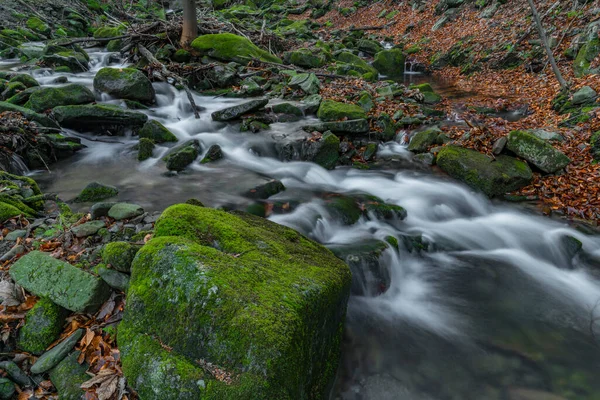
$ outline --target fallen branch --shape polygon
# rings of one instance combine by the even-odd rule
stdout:
[[[200,117],[199,113],[191,92],[182,77],[168,70],[164,64],[163,64],[154,57],[152,53],[141,44],[137,45],[139,51],[141,55],[147,59],[150,63],[160,65],[161,67],[161,74],[166,77],[169,77],[175,80],[178,84],[182,86],[186,92],[188,99],[190,103],[196,119],[199,119]]]
[[[535,23],[528,28],[528,30],[515,42],[515,46],[519,44],[528,37],[531,33],[536,27]],[[539,17],[540,21],[543,21],[548,14],[556,7],[560,4],[560,1],[556,1],[546,12]]]

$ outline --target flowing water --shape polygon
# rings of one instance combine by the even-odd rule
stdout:
[[[595,325],[600,313],[600,283],[596,275],[600,264],[600,237],[588,235],[523,208],[494,202],[443,176],[417,168],[403,144],[392,142],[380,145],[379,157],[399,161],[386,164],[398,166],[368,171],[339,167],[330,172],[312,163],[278,161],[277,145],[306,136],[299,126],[311,121],[273,125],[271,130],[255,134],[239,132],[239,125],[212,122],[210,112],[244,101],[194,95],[197,104],[205,108],[200,119],[194,119],[184,94],[165,84],[156,84],[157,105],[145,113],[171,129],[180,140],[199,139],[205,152],[212,143],[221,145],[225,159],[205,166],[195,162],[186,172],[170,176],[160,159],[168,147],[158,147],[153,158],[139,164],[133,146],[138,142],[135,137],[104,137],[68,130],[67,134],[81,138],[87,148],[74,157],[52,166],[52,173],[38,171],[36,177],[47,191],[56,192],[65,200],[72,199],[88,182],[96,180],[119,187],[119,199],[135,201],[151,211],[194,197],[211,206],[226,205],[242,209],[251,202],[242,193],[268,179],[280,179],[288,189],[273,198],[278,202],[295,204],[289,211],[276,211],[269,219],[294,228],[331,248],[355,249],[370,241],[393,236],[399,239],[399,249],[390,246],[378,259],[375,267],[360,259],[350,258],[355,280],[348,310],[342,361],[331,398],[344,400],[475,399],[600,399],[600,382],[595,378],[600,360],[600,326]],[[405,220],[380,221],[374,216],[364,217],[352,226],[345,226],[323,206],[323,193],[371,194],[404,207],[409,214]],[[120,66],[107,52],[90,52],[95,65],[87,74],[67,75],[70,81],[92,87],[93,74],[104,65]],[[42,84],[51,85],[57,75],[41,69],[33,74]],[[376,274],[387,275],[387,287],[377,291],[372,284]],[[583,250],[576,253],[573,237],[582,242]],[[118,100],[102,97],[97,100],[119,104]]]

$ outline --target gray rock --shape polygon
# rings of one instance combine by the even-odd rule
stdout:
[[[212,119],[216,121],[229,121],[238,119],[245,114],[253,112],[258,110],[262,108],[268,104],[268,99],[257,99],[259,100],[254,100],[235,106],[214,112],[211,115]]]
[[[16,230],[7,234],[4,238],[5,240],[10,241],[16,241],[17,239],[26,237],[27,233],[27,231],[25,230]]]
[[[420,154],[416,154],[413,158],[413,160],[420,163],[428,166],[432,166],[434,164],[435,160],[435,156],[431,153],[422,153]]]
[[[197,157],[199,156],[201,148],[200,142],[194,139],[187,142],[170,150],[162,160],[165,161],[167,169],[170,171],[182,171],[189,165],[194,162]]]
[[[0,256],[0,261],[5,261],[9,260],[18,255],[24,254],[25,250],[24,246],[20,245],[15,245],[7,252],[1,257]]]
[[[129,284],[130,277],[122,272],[117,271],[113,269],[109,269],[101,265],[96,268],[96,272],[108,285],[114,289],[125,292],[127,291]]]
[[[502,153],[505,148],[508,141],[507,136],[506,138],[505,136],[500,138],[495,141],[492,148],[492,152],[494,155],[498,155]]]
[[[264,184],[257,186],[246,193],[246,197],[257,199],[266,199],[285,190],[286,189],[282,182],[278,180],[273,180]]]
[[[323,132],[330,131],[334,133],[351,134],[361,134],[368,133],[370,128],[369,123],[366,119],[357,119],[359,120],[338,121],[328,122],[324,122],[314,125],[310,125],[303,127],[304,130],[310,132],[314,131]]]
[[[71,228],[71,232],[78,238],[80,238],[94,235],[101,229],[105,227],[104,221],[91,221]]]
[[[314,94],[308,96],[302,100],[302,108],[306,114],[313,114],[317,112],[322,101],[322,97],[318,94]]]
[[[85,363],[79,364],[77,360],[81,352],[76,351],[66,357],[55,367],[50,372],[50,380],[56,388],[58,392],[60,400],[82,400],[84,393],[80,386],[91,378],[86,372],[89,366]]]
[[[4,370],[8,375],[12,381],[13,381],[23,388],[30,386],[33,384],[28,375],[23,372],[17,365],[17,364],[11,361],[2,361],[0,364],[0,369]]]
[[[108,216],[117,220],[121,220],[133,218],[143,214],[144,212],[143,208],[139,205],[127,203],[117,203],[108,211]]]
[[[121,99],[126,99],[148,104],[154,102],[155,92],[152,84],[142,72],[133,68],[114,68],[106,67],[99,70],[95,76],[93,84],[96,91],[108,94]]]
[[[318,78],[315,74],[311,73],[303,73],[295,76],[291,79],[289,83],[289,87],[296,90],[301,90],[305,93],[309,95],[314,95],[319,93],[321,87],[320,82]]]
[[[70,336],[42,355],[37,360],[32,366],[30,370],[32,374],[40,374],[48,371],[54,367],[63,360],[76,345],[81,338],[82,338],[85,331],[84,329],[79,329]]]
[[[555,141],[564,141],[564,137],[559,133],[544,129],[533,129],[526,131],[528,132],[542,140]]]
[[[553,173],[564,168],[572,161],[564,154],[545,141],[525,131],[511,131],[508,136],[507,149],[524,159],[546,173]]]
[[[108,216],[108,211],[118,202],[101,202],[93,205],[90,210],[91,218],[93,219],[97,219],[104,216]]]
[[[581,106],[590,105],[594,104],[598,96],[596,92],[592,88],[588,86],[584,86],[573,94],[572,103],[575,106]]]

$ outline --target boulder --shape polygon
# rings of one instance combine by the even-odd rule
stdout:
[[[47,45],[44,51],[44,55],[42,58],[42,62],[47,66],[56,68],[59,67],[67,67],[72,73],[89,71],[89,59],[86,53],[83,51],[74,50],[52,45]]]
[[[124,376],[141,397],[147,400],[216,398],[293,399],[325,398],[330,387],[339,361],[344,318],[351,280],[349,268],[328,250],[290,229],[245,213],[231,213],[185,204],[168,207],[156,223],[155,237],[140,250],[134,261],[124,317],[119,327],[119,347],[122,355]],[[219,367],[229,382],[216,378],[204,369],[210,365]]]
[[[103,221],[91,221],[83,224],[78,225],[72,228],[71,227],[71,231],[75,237],[80,238],[91,236],[96,234],[100,229],[105,228],[105,225]]]
[[[126,99],[140,102],[144,104],[150,104],[154,102],[155,98],[155,92],[151,82],[141,71],[133,68],[114,68],[106,67],[99,70],[95,76],[93,81],[94,89],[99,92],[108,94],[119,99]]]
[[[110,294],[110,289],[98,278],[72,265],[52,257],[46,253],[32,251],[19,259],[10,269],[10,275],[15,282],[30,292],[38,296],[48,297],[51,301],[71,311],[78,312],[94,312],[104,303]]]
[[[328,100],[321,101],[321,103],[317,114],[318,118],[324,121],[354,120],[361,119],[365,119],[367,116],[363,108],[357,105]]]
[[[105,246],[102,254],[102,258],[105,263],[118,271],[130,273],[131,269],[131,266],[134,259],[141,246],[132,244],[127,242],[111,242]]]
[[[1,379],[0,377],[0,399],[13,399],[13,395],[15,394],[16,388],[15,390],[15,385],[10,379],[2,377]]]
[[[359,75],[373,73],[377,77],[377,70],[373,66],[369,65],[366,61],[359,57],[349,52],[341,52],[334,57],[338,61],[336,73],[344,75],[350,74],[351,71],[355,71]]]
[[[167,170],[181,172],[189,165],[195,161],[200,154],[201,147],[199,140],[191,140],[177,147],[176,147],[169,151],[163,159],[166,163]]]
[[[399,49],[382,50],[376,54],[373,63],[373,67],[381,74],[390,77],[398,77],[404,75],[405,59],[405,54]]]
[[[301,73],[293,76],[288,85],[291,88],[295,90],[301,90],[305,93],[309,95],[316,95],[320,92],[321,86],[320,82],[317,76],[313,73]]]
[[[436,164],[444,171],[454,178],[459,180],[491,197],[501,195],[516,190],[529,184],[533,177],[532,172],[526,163],[505,155],[497,156],[495,160],[477,151],[456,146],[450,145],[442,148],[437,155]]]
[[[91,182],[86,186],[74,200],[74,202],[94,202],[102,200],[116,196],[119,193],[117,188],[113,186],[107,185],[97,182]]]
[[[321,49],[307,48],[303,48],[292,51],[284,53],[284,61],[286,64],[290,64],[302,67],[303,68],[319,68],[325,65],[331,55]]]
[[[21,83],[27,88],[36,87],[40,86],[36,79],[31,76],[32,75],[26,74],[17,74],[10,79],[9,82],[12,83],[16,82]]]
[[[564,138],[559,132],[548,129],[531,129],[526,131],[537,137],[540,139],[548,141],[560,141],[560,142],[564,141]]]
[[[25,323],[19,331],[18,346],[20,349],[35,355],[40,355],[54,342],[58,339],[65,323],[65,319],[68,311],[46,298],[41,298],[30,311],[26,315]]]
[[[507,149],[524,159],[544,172],[549,173],[553,173],[566,167],[571,161],[568,157],[545,141],[525,131],[520,131],[516,130],[509,133],[508,138]]]
[[[432,128],[416,133],[411,139],[407,150],[417,153],[421,153],[426,152],[429,147],[437,143],[438,136],[441,132],[441,130],[437,128]]]
[[[339,155],[340,139],[330,131],[326,131],[319,141],[307,141],[303,142],[302,152],[301,150],[302,160],[311,161],[321,166],[326,169],[333,169],[336,165],[339,159]]]
[[[147,115],[139,112],[127,110],[116,106],[103,104],[96,104],[92,105],[80,105],[64,106],[54,107],[53,112],[54,116],[61,126],[69,128],[82,130],[106,134],[108,130],[111,134],[123,135],[127,129],[138,129],[142,127],[148,119]]]
[[[277,63],[281,63],[281,59],[258,47],[249,40],[244,37],[229,33],[221,33],[217,34],[209,34],[200,36],[191,43],[191,47],[202,55],[206,55],[213,58],[223,61],[233,61],[240,62],[244,64],[253,59],[258,59],[262,61]]]
[[[139,138],[146,138],[151,140],[155,143],[177,142],[178,140],[176,136],[161,123],[156,120],[150,120],[144,124],[144,125],[138,132]]]
[[[76,351],[66,357],[55,367],[50,372],[50,380],[57,390],[60,400],[81,400],[85,395],[85,391],[80,387],[83,383],[91,379],[91,378],[86,372],[89,367],[86,363],[79,364],[78,359],[80,355],[80,351]]]
[[[112,206],[108,212],[108,216],[118,221],[126,219],[130,219],[141,215],[145,212],[142,207],[136,204],[126,203],[117,203],[113,206]]]
[[[272,106],[272,111],[275,113],[291,115],[301,117],[304,115],[302,110],[298,107],[290,103],[280,103]]]
[[[58,87],[45,87],[31,93],[27,102],[24,106],[38,112],[42,112],[58,106],[77,105],[88,104],[95,101],[95,96],[89,89],[82,85],[78,84],[69,84],[69,85]]]
[[[239,119],[245,114],[251,113],[258,110],[262,108],[268,104],[268,99],[259,99],[246,102],[239,105],[223,109],[212,113],[211,116],[214,121],[229,121]]]
[[[589,86],[584,86],[578,90],[573,94],[572,101],[572,106],[587,106],[594,105],[598,96],[597,92]]]

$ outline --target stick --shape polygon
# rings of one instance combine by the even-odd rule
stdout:
[[[142,44],[138,44],[137,47],[140,52],[149,62],[153,64],[157,64],[161,66],[161,72],[164,76],[173,78],[179,84],[183,87],[186,92],[189,101],[192,107],[193,112],[196,119],[200,119],[200,116],[191,92],[183,79],[178,75],[168,70],[165,65],[156,59],[149,50],[145,48]]]
[[[535,28],[535,23],[528,28],[528,29],[515,43],[515,45],[518,45],[530,35],[531,31]],[[540,21],[543,21],[545,18],[554,8],[560,4],[560,1],[557,1],[543,14],[539,17]]]

